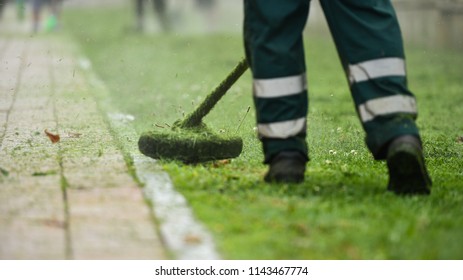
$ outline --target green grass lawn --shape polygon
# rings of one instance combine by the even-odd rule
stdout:
[[[204,121],[216,132],[242,136],[245,149],[240,157],[229,162],[186,165],[179,162],[161,162],[172,178],[175,186],[188,200],[197,216],[211,231],[224,258],[231,259],[463,259],[463,54],[455,52],[433,51],[412,47],[407,48],[409,83],[419,102],[419,123],[424,141],[425,155],[435,185],[430,197],[398,197],[386,191],[387,177],[385,163],[373,161],[363,142],[364,134],[356,115],[347,84],[331,40],[326,37],[310,34],[306,40],[310,103],[308,122],[308,139],[311,160],[308,165],[305,183],[296,186],[263,184],[262,179],[265,169],[260,145],[256,138],[254,110],[252,106],[250,73],[245,74]],[[239,33],[190,35],[183,33],[141,35],[126,32],[133,18],[128,9],[93,9],[92,11],[72,10],[66,12],[64,29],[70,31],[86,56],[90,58],[96,71],[109,88],[113,105],[121,111],[135,116],[134,126],[138,133],[155,129],[162,129],[192,110],[225,76],[243,55],[242,39]]]

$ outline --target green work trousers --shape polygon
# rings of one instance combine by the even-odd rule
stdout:
[[[387,144],[393,139],[402,135],[416,135],[419,139],[419,133],[415,123],[417,113],[415,98],[407,86],[404,51],[400,28],[390,0],[320,0],[326,18],[348,80],[358,115],[366,132],[366,144],[376,159],[385,159]],[[306,117],[308,110],[308,100],[303,40],[303,32],[308,16],[310,0],[244,0],[245,17],[244,22],[244,40],[247,59],[253,74],[253,91],[256,110],[258,133],[263,145],[265,158],[264,162],[268,163],[274,155],[283,150],[297,150],[308,157],[306,138]]]

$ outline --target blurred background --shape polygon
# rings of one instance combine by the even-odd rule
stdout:
[[[392,0],[394,6],[398,15],[405,41],[417,46],[429,48],[446,48],[463,50],[463,0]],[[326,30],[326,24],[323,14],[320,9],[318,1],[312,1],[312,8],[310,22],[318,30]]]
[[[409,43],[423,47],[436,48],[447,48],[463,50],[463,0],[393,0],[401,25],[405,40]],[[218,0],[212,0],[210,6],[205,3],[201,9],[196,0],[166,0],[167,13],[176,20],[175,32],[208,32],[212,31],[221,32],[241,32],[243,14],[242,1]],[[64,0],[64,6],[71,8],[76,7],[107,6],[128,6],[136,0],[101,0],[97,1],[87,0]],[[317,32],[329,34],[326,23],[318,1],[312,1],[308,29]],[[156,28],[156,23],[151,12],[152,7],[148,7],[152,3],[146,3],[146,15],[148,32],[154,32]]]
[[[136,2],[144,2],[143,20],[143,32],[149,34],[161,31],[159,19],[161,12],[165,16],[165,20],[169,21],[168,31],[179,33],[228,32],[241,32],[243,14],[242,1],[217,0],[99,0],[62,0],[64,13],[68,10],[87,8],[117,7],[127,9],[127,13],[133,14],[133,28],[140,28],[141,20],[137,21]],[[392,0],[398,14],[406,42],[417,46],[431,48],[445,48],[463,50],[463,0]],[[312,1],[312,5],[308,28],[312,32],[328,34],[326,23],[318,1]],[[37,0],[0,0],[0,8],[15,4],[18,16],[23,18],[29,16],[32,3]],[[154,7],[153,2],[159,2],[163,5],[162,12],[157,9],[153,14]],[[38,0],[43,3],[57,0]],[[124,19],[114,17],[115,21]],[[0,27],[5,24],[0,21]]]

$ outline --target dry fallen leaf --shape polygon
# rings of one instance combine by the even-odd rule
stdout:
[[[56,143],[60,141],[60,136],[57,134],[50,133],[47,129],[45,129],[45,133],[51,141],[52,143]]]
[[[63,221],[52,219],[45,219],[41,221],[44,225],[50,227],[63,229],[66,228],[66,223]]]
[[[197,244],[201,243],[201,238],[198,236],[192,234],[188,234],[190,235],[185,236],[184,241],[188,244]]]

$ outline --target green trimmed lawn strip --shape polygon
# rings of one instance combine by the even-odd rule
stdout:
[[[253,108],[243,121],[248,107],[252,105],[250,74],[245,74],[204,120],[214,132],[241,136],[244,141],[244,151],[240,157],[230,162],[220,162],[195,165],[185,165],[179,162],[162,162],[163,167],[171,176],[177,189],[187,198],[197,216],[213,233],[220,252],[228,259],[463,259],[463,144],[459,137],[463,136],[463,54],[450,51],[433,51],[411,46],[407,48],[409,82],[418,99],[420,127],[424,141],[426,159],[434,184],[431,197],[397,197],[385,191],[387,180],[385,163],[373,161],[363,142],[364,134],[356,115],[345,78],[330,38],[311,34],[306,40],[310,103],[308,138],[311,160],[308,165],[305,184],[296,186],[263,184],[262,179],[266,169],[262,164],[262,152],[254,130],[255,115]],[[126,32],[126,27],[133,21],[128,9],[96,9],[90,10],[68,10],[64,16],[65,29],[70,30],[111,92],[111,102],[123,112],[135,115],[134,126],[138,133],[156,129],[168,129],[173,122],[192,110],[228,73],[243,55],[241,34],[188,35],[182,34],[157,34],[145,36]]]

